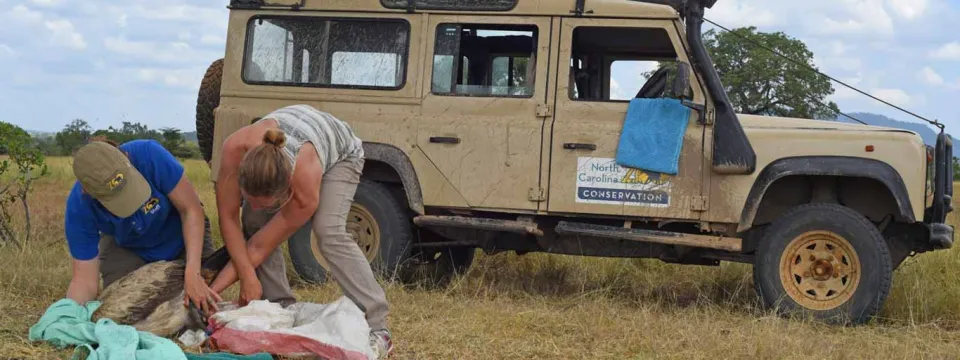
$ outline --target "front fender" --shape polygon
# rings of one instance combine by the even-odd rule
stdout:
[[[749,229],[752,225],[764,195],[771,184],[780,179],[789,176],[803,175],[812,176],[839,176],[867,178],[879,181],[886,186],[893,196],[899,209],[899,220],[909,222],[915,222],[915,217],[906,187],[899,173],[887,163],[873,159],[839,156],[805,156],[784,158],[773,162],[764,168],[753,185],[749,194],[740,218],[739,227],[740,231]]]

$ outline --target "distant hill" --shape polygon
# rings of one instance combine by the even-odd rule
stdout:
[[[198,141],[197,133],[196,131],[192,131],[190,132],[186,132],[182,133],[184,140],[188,142],[192,142],[197,143]]]
[[[39,131],[31,130],[25,130],[30,136],[38,139],[42,139],[51,137],[55,137],[56,133],[56,132]]]
[[[863,121],[869,125],[896,128],[913,131],[919,134],[923,139],[924,143],[931,146],[935,145],[939,130],[929,125],[925,124],[909,122],[893,119],[882,115],[862,112],[850,113],[851,116]],[[842,122],[853,123],[857,122],[843,116],[839,116],[837,120]]]

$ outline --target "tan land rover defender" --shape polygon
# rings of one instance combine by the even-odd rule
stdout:
[[[809,314],[831,323],[863,323],[877,314],[890,290],[892,272],[908,255],[952,247],[954,229],[944,221],[952,208],[952,143],[942,128],[935,147],[925,146],[918,134],[904,130],[822,121],[735,114],[701,39],[703,15],[717,0],[231,0],[226,55],[212,64],[202,83],[197,105],[197,127],[201,148],[216,181],[220,145],[230,133],[273,110],[291,104],[308,104],[348,122],[365,142],[366,163],[347,226],[377,271],[401,280],[442,284],[471,265],[476,250],[556,253],[588,256],[656,258],[669,263],[712,265],[727,261],[753,264],[755,289],[766,305],[782,314]],[[659,101],[681,103],[689,115],[675,123],[676,173],[648,171],[617,160],[630,107]],[[310,281],[324,282],[326,264],[307,225],[288,242],[297,274]],[[670,162],[656,149],[626,159]],[[641,126],[641,133],[663,129]]]

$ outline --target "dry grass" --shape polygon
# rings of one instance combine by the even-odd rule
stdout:
[[[390,321],[397,343],[397,359],[653,358],[678,359],[749,358],[823,359],[880,358],[960,358],[960,249],[921,255],[906,262],[895,274],[893,291],[878,321],[864,327],[844,328],[780,319],[758,309],[748,266],[733,264],[711,267],[665,265],[655,260],[607,259],[540,254],[480,256],[471,272],[443,291],[410,290],[387,284],[392,310]],[[51,176],[43,180],[31,200],[39,226],[35,239],[20,250],[12,247],[0,248],[0,351],[2,358],[66,358],[70,352],[27,341],[27,330],[50,304],[63,296],[71,274],[62,228],[63,202],[70,185],[69,159],[53,158]],[[192,160],[187,163],[190,179],[199,187],[204,203],[214,203],[206,165]],[[296,292],[303,301],[328,302],[341,295],[335,285],[315,287],[297,284]],[[206,211],[216,221],[212,207]]]

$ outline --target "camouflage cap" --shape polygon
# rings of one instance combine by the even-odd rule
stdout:
[[[151,188],[145,179],[132,165],[126,155],[117,148],[107,143],[97,141],[84,145],[79,149],[74,157],[73,172],[84,190],[103,205],[106,209],[118,217],[125,218],[134,214],[149,198],[151,194]]]

